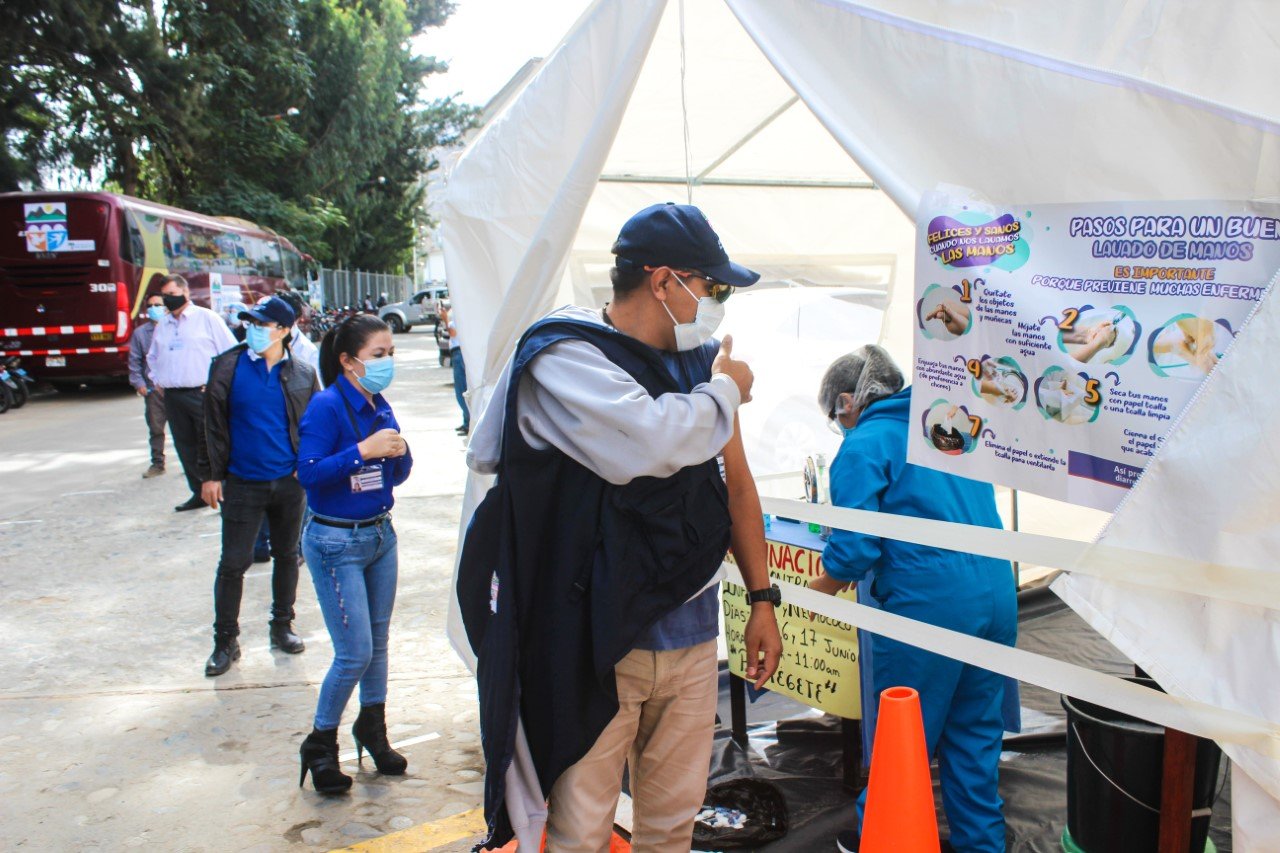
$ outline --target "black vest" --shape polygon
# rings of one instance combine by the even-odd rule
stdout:
[[[456,589],[468,640],[477,656],[482,744],[486,762],[485,811],[492,847],[507,843],[513,834],[505,806],[505,774],[513,755],[517,719],[522,720],[544,799],[561,773],[585,755],[618,710],[614,667],[650,625],[688,600],[711,580],[728,550],[730,533],[727,491],[714,458],[665,478],[643,477],[615,487],[557,449],[535,450],[524,440],[517,423],[516,406],[520,378],[531,361],[549,345],[567,339],[587,340],[655,397],[680,390],[654,349],[614,329],[564,318],[548,318],[528,329],[517,348],[505,402],[505,419],[497,481],[476,510],[465,536]],[[495,613],[490,599],[495,576],[498,584]]]

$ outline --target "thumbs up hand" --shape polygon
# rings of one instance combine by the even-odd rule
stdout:
[[[747,362],[732,358],[733,339],[731,335],[726,335],[722,341],[719,352],[713,362],[712,369],[712,374],[724,374],[734,381],[740,392],[741,403],[745,404],[751,400],[751,391],[754,381],[754,376]]]

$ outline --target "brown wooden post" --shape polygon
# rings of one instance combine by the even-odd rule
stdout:
[[[1173,729],[1165,728],[1158,848],[1159,853],[1189,853],[1197,741],[1195,736]]]

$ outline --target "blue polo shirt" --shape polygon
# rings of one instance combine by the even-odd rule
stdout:
[[[709,588],[664,616],[646,630],[638,639],[636,648],[646,650],[673,650],[691,647],[716,638],[719,632],[718,616],[719,606],[717,585]],[[719,341],[712,339],[697,349],[681,352],[657,351],[660,357],[676,381],[682,393],[691,393],[694,387],[711,380],[711,365],[719,349]]]
[[[355,521],[375,517],[390,510],[394,503],[393,488],[406,480],[412,468],[412,455],[408,452],[402,457],[364,460],[356,446],[361,441],[383,428],[400,429],[390,406],[381,395],[374,395],[372,404],[343,376],[313,397],[301,421],[297,467],[298,479],[306,491],[310,509],[319,516]],[[353,490],[352,477],[374,467],[381,468],[381,488]]]
[[[280,378],[283,359],[268,371],[266,359],[246,351],[242,352],[236,365],[228,399],[230,446],[228,472],[239,478],[252,481],[268,481],[291,475],[296,468],[296,455],[291,441],[285,397]]]

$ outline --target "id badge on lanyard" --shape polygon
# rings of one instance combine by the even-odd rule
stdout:
[[[383,471],[381,463],[362,467],[350,477],[351,493],[357,493],[379,491],[383,489]]]
[[[374,463],[363,466],[350,476],[350,491],[354,494],[381,491],[384,487],[384,475],[382,463]],[[360,439],[361,431],[350,403],[343,398],[344,405],[356,436]],[[364,438],[369,438],[368,434]]]

